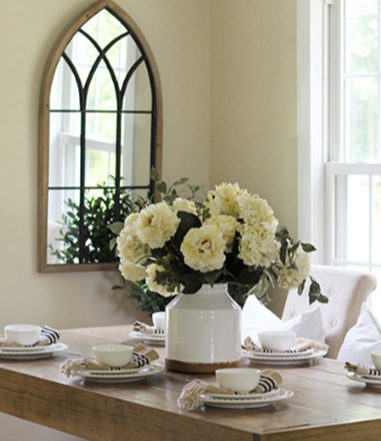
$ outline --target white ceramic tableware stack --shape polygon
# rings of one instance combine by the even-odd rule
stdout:
[[[280,330],[276,330],[272,331],[263,331],[258,333],[258,337],[261,344],[264,349],[272,350],[277,351],[286,351],[292,348],[296,341],[296,334],[295,332]]]
[[[125,366],[131,360],[133,352],[133,346],[126,345],[120,344],[101,344],[93,347],[93,351],[95,356],[96,361],[100,364],[116,368]]]
[[[253,368],[225,368],[216,370],[216,377],[219,387],[228,389],[235,392],[242,393],[246,394],[255,389],[259,382],[260,376],[260,370]]]
[[[381,350],[374,350],[376,351],[372,351],[371,354],[372,361],[376,369],[381,371]]]
[[[39,341],[41,333],[41,327],[37,325],[27,324],[11,324],[5,326],[4,329],[6,339],[10,342],[16,343],[20,345],[31,346],[35,344]]]
[[[156,312],[152,314],[152,320],[154,325],[157,330],[161,332],[165,332],[166,322],[166,316],[164,311],[160,312]]]

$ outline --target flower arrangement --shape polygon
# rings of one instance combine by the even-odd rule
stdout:
[[[138,212],[130,214],[125,220],[116,240],[117,250],[120,260],[119,270],[125,279],[133,282],[144,281],[150,290],[166,297],[178,294],[192,294],[197,292],[203,284],[227,283],[229,292],[240,291],[254,293],[265,301],[270,283],[286,289],[298,288],[298,293],[302,292],[307,278],[310,277],[309,299],[311,303],[315,301],[328,302],[327,297],[322,294],[318,282],[309,275],[310,267],[310,253],[316,249],[312,245],[300,242],[291,238],[286,227],[279,224],[266,200],[243,189],[237,184],[223,183],[207,193],[206,198],[200,202],[179,196],[174,192],[166,192],[167,197],[161,202],[149,204]]]

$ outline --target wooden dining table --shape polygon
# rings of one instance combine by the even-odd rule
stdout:
[[[105,327],[61,330],[61,342],[68,344],[68,350],[56,353],[50,358],[31,360],[0,360],[0,411],[36,423],[94,441],[262,441],[354,441],[381,440],[381,390],[354,381],[349,378],[342,362],[323,358],[316,363],[293,366],[277,366],[272,368],[279,372],[283,379],[281,387],[295,392],[291,398],[273,403],[269,406],[255,409],[224,409],[205,407],[192,411],[180,410],[177,400],[184,386],[196,377],[213,383],[214,375],[200,375],[172,372],[164,370],[156,375],[131,383],[100,383],[90,382],[78,377],[67,377],[60,372],[60,365],[67,359],[74,359],[92,355],[92,348],[95,344],[115,342],[138,343],[130,337],[131,326]],[[153,346],[160,356],[159,362],[164,364],[164,347]],[[251,364],[247,365],[263,369],[267,366]]]

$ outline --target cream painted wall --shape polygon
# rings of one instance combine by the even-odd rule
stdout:
[[[224,181],[237,182],[242,186],[268,200],[280,222],[288,226],[293,235],[297,235],[297,139],[296,96],[296,0],[211,0],[211,121],[210,182],[214,185]],[[282,313],[286,292],[276,290],[272,295],[273,301],[270,307],[278,314]]]
[[[235,181],[268,199],[280,221],[288,225],[292,231],[296,231],[296,1],[291,0],[116,0],[139,25],[150,44],[158,65],[162,80],[164,107],[164,142],[163,177],[169,182],[181,176],[189,176],[193,183],[203,184]],[[109,289],[118,278],[118,273],[37,274],[37,121],[40,81],[45,61],[59,31],[93,1],[87,0],[0,0],[0,46],[1,50],[0,113],[1,144],[0,153],[0,195],[1,205],[0,254],[1,288],[0,329],[6,323],[20,321],[48,323],[59,328],[126,323],[135,314],[134,305],[124,305],[124,298],[115,298]],[[0,415],[0,441],[45,439],[62,441],[75,438]]]
[[[68,23],[94,2],[90,0],[0,0],[0,51],[1,55],[0,108],[0,199],[1,203],[0,256],[1,291],[0,310],[0,330],[8,322],[35,322],[60,328],[129,323],[135,314],[135,304],[126,304],[124,297],[112,294],[111,287],[119,278],[118,272],[102,272],[39,274],[37,270],[37,196],[38,107],[40,84],[44,65],[55,40]],[[162,81],[164,108],[164,137],[163,178],[170,182],[181,176],[189,176],[194,183],[209,184],[209,2],[202,0],[117,0],[118,4],[126,10],[140,27],[149,42],[159,68]],[[19,441],[23,439],[58,440],[69,438],[58,432],[48,431],[0,414],[0,441]]]
[[[296,0],[211,0],[211,138],[210,169],[211,183],[216,184],[222,181],[238,182],[249,190],[267,199],[274,210],[277,218],[295,233],[297,224],[297,166],[296,85]]]

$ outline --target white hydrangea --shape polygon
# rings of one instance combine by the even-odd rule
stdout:
[[[266,200],[261,198],[257,195],[252,195],[246,192],[236,197],[239,205],[240,213],[239,217],[243,219],[247,224],[254,225],[260,225],[262,229],[266,229],[267,231],[275,233],[278,222],[275,217],[272,209]]]
[[[119,266],[119,270],[125,279],[131,281],[139,281],[145,279],[146,275],[146,269],[145,267],[141,265],[137,265],[130,262],[121,262]]]
[[[152,204],[145,208],[140,212],[136,222],[136,229],[138,238],[152,249],[163,247],[166,242],[174,235],[178,227],[180,220],[170,206],[163,202]]]
[[[222,268],[226,257],[225,256],[224,252],[226,244],[221,231],[216,225],[203,225],[203,227],[190,229],[185,236],[181,245],[180,249],[184,257],[184,260],[187,265],[193,269],[204,273]]]
[[[246,226],[242,228],[239,246],[239,252],[238,257],[244,261],[245,265],[250,266],[262,266],[268,268],[274,263],[278,261],[279,257],[280,243],[276,240],[274,235],[259,227]]]
[[[146,282],[150,290],[159,294],[165,297],[168,297],[178,293],[169,292],[164,285],[158,284],[155,280],[157,276],[157,274],[163,271],[164,269],[163,267],[155,263],[154,263],[147,266],[146,271],[147,273]]]
[[[289,260],[288,255],[286,259],[286,264],[281,268],[278,280],[278,285],[282,288],[289,290],[297,288],[308,276],[310,271],[311,261],[310,255],[304,251],[300,245],[296,251],[295,260],[295,264],[298,269],[289,269]]]
[[[192,201],[178,197],[174,200],[173,204],[173,208],[176,212],[178,211],[182,211],[191,213],[197,215],[197,209],[194,201]]]
[[[240,226],[239,222],[237,221],[235,217],[226,215],[216,215],[211,217],[205,221],[205,225],[216,225],[221,231],[226,244],[225,252],[232,252],[232,246],[235,235]]]

